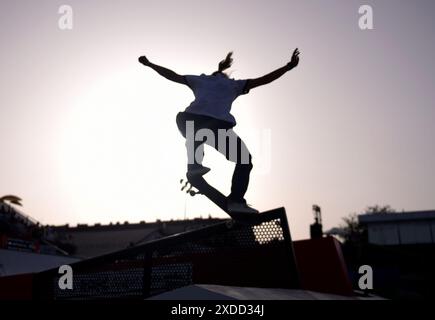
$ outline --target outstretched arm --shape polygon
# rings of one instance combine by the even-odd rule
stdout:
[[[182,84],[187,84],[185,77],[176,73],[173,71],[164,67],[152,63],[145,57],[147,56],[142,56],[138,58],[139,62],[146,66],[150,67],[162,76],[169,80]]]
[[[300,53],[298,49],[296,48],[293,53],[291,61],[284,66],[270,73],[258,78],[254,79],[247,79],[246,90],[254,89],[253,88],[267,84],[279,78],[283,75],[288,71],[289,71],[297,66],[299,62],[299,55]]]

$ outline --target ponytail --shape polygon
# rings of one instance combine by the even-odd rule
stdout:
[[[225,70],[231,67],[233,60],[232,56],[233,52],[229,52],[224,60],[220,61],[218,67],[218,71],[214,72],[213,75],[218,73],[222,73]]]

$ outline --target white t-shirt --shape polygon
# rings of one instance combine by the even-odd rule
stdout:
[[[229,78],[222,74],[219,73],[215,75],[209,75],[201,74],[200,76],[192,75],[186,75],[185,78],[188,85],[192,90],[196,99],[187,107],[185,111],[191,113],[209,116],[221,120],[236,124],[236,120],[230,112],[233,101],[240,95],[248,93],[248,92],[245,88],[247,80],[236,80]]]

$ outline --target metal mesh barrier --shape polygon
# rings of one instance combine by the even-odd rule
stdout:
[[[86,299],[131,298],[141,299],[174,289],[195,283],[201,283],[258,287],[299,288],[299,280],[294,258],[292,243],[284,207],[261,214],[260,220],[251,225],[235,223],[231,220],[196,230],[175,235],[114,253],[78,262],[71,265],[73,272],[73,289],[60,289],[58,283],[60,275],[57,268],[35,275],[34,297],[42,299]]]

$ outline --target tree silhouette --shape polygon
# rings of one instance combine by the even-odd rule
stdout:
[[[388,205],[381,206],[376,204],[377,205],[372,206],[368,206],[366,209],[366,213],[369,214],[382,214],[395,213],[395,210]]]
[[[365,241],[367,231],[365,227],[360,224],[358,220],[358,214],[352,213],[347,216],[342,218],[343,223],[336,227],[326,232],[328,234],[332,234],[338,236],[343,239],[346,243],[355,243]],[[387,214],[396,212],[391,206],[387,205],[382,206],[375,204],[377,205],[369,206],[361,213],[364,214]]]

